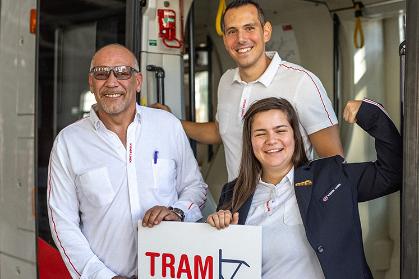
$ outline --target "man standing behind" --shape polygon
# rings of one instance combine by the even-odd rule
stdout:
[[[292,103],[298,114],[300,122],[300,128],[303,136],[307,154],[310,160],[313,156],[312,151],[312,145],[319,156],[326,157],[338,154],[343,156],[343,151],[340,140],[337,120],[330,101],[321,83],[317,77],[300,66],[282,60],[276,52],[265,52],[265,44],[271,39],[272,27],[265,19],[263,11],[257,3],[247,0],[237,0],[229,3],[223,15],[222,24],[224,34],[223,39],[226,50],[239,67],[225,72],[219,82],[218,93],[217,122],[197,123],[186,121],[181,122],[188,136],[200,142],[208,144],[224,143],[229,182],[237,177],[242,147],[242,118],[248,107],[255,101],[269,97],[280,97],[285,98]],[[170,110],[165,106],[156,104],[155,107]]]
[[[52,235],[68,269],[73,278],[123,278],[137,275],[137,221],[143,218],[143,226],[151,226],[159,224],[162,220],[181,221],[197,221],[202,217],[200,208],[205,201],[207,185],[203,181],[186,136],[179,121],[169,113],[136,105],[136,93],[140,91],[142,79],[135,56],[127,49],[121,45],[113,44],[104,47],[97,52],[92,59],[89,77],[90,90],[95,96],[97,104],[93,106],[88,117],[68,126],[60,132],[55,141],[51,154],[49,170],[48,196],[49,218]]]

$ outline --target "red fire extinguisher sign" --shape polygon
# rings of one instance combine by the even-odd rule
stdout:
[[[182,44],[176,37],[176,13],[174,10],[170,9],[158,9],[157,12],[158,17],[159,33],[159,37],[162,38],[162,41],[165,46],[171,48],[179,48],[183,45]],[[175,41],[175,44],[171,43]]]

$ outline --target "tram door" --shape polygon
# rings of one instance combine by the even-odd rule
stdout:
[[[49,248],[55,248],[49,227],[46,196],[49,157],[55,136],[65,127],[86,115],[95,101],[93,94],[89,91],[88,80],[88,74],[91,58],[97,49],[110,43],[117,43],[125,45],[127,40],[126,29],[126,22],[133,19],[127,15],[127,5],[131,5],[129,0],[67,0],[53,1],[41,0],[39,8],[39,26],[37,84],[37,110],[36,114],[37,132],[37,199],[38,271],[42,270],[42,260],[40,248],[47,244]]]

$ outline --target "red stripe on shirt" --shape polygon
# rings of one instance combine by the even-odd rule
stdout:
[[[204,198],[203,202],[199,205],[198,206],[201,210],[204,206],[207,200],[207,192],[205,192],[204,197]],[[191,206],[187,209],[190,209],[192,205],[191,203]]]
[[[376,106],[381,110],[390,118],[384,107],[384,106],[379,103],[378,103],[373,100],[366,98],[363,99],[364,102],[369,103]]]
[[[207,198],[205,197],[202,203],[201,204],[200,206],[199,204],[199,208],[202,209],[204,207],[207,200]]]
[[[267,201],[266,204],[267,210],[268,212],[272,210],[271,209],[269,206],[269,201]]]
[[[58,235],[58,233],[56,229],[56,224],[54,220],[53,213],[52,209],[50,205],[50,197],[52,188],[51,181],[51,161],[49,166],[48,185],[49,189],[48,194],[48,205],[50,212],[51,218],[53,225],[54,231],[61,248],[62,248],[64,254],[68,260],[70,264],[76,273],[81,277],[81,275],[76,268],[72,262],[70,258],[67,254],[65,248],[64,248]]]
[[[315,86],[318,94],[319,96],[325,111],[328,117],[331,124],[332,126],[333,124],[333,123],[330,116],[329,112],[327,110],[322,97],[319,89],[316,83],[310,74],[306,71],[305,70],[296,68],[282,64],[279,65],[282,66],[288,69],[290,69],[302,72],[309,76],[310,80],[311,79]]]

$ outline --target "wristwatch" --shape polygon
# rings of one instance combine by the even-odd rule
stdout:
[[[183,222],[185,218],[185,214],[184,214],[183,210],[169,206],[168,209],[172,212],[179,217],[180,221]]]

